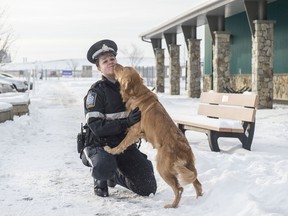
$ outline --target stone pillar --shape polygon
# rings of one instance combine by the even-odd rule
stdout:
[[[188,59],[187,72],[188,96],[194,98],[199,98],[201,93],[201,68],[200,49],[200,44],[201,40],[197,39],[188,39]]]
[[[169,45],[170,54],[169,69],[170,87],[170,94],[173,95],[180,95],[180,73],[181,75],[180,66],[180,53],[179,51],[180,45],[172,44]]]
[[[165,74],[164,53],[164,49],[158,48],[155,49],[156,65],[156,92],[164,93],[165,85]]]
[[[259,100],[258,108],[273,108],[273,43],[274,25],[275,21],[259,20],[254,20],[255,28],[255,33],[254,38],[252,35],[252,91],[258,94]]]
[[[224,88],[225,86],[229,86],[230,78],[229,80],[230,72],[230,33],[221,31],[216,31],[214,32],[215,38],[215,43],[213,46],[213,90],[217,92],[224,92]]]

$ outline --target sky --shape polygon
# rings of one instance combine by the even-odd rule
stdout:
[[[86,58],[87,51],[92,44],[99,40],[107,38],[112,39],[117,43],[120,50],[127,49],[131,49],[132,45],[136,45],[143,53],[144,57],[152,57],[154,56],[151,44],[142,41],[139,35],[191,9],[208,0],[127,0],[123,1],[115,0],[106,1],[94,0],[21,0],[0,0],[1,9],[5,11],[5,24],[7,28],[12,29],[14,41],[11,47],[11,56],[13,62],[34,61],[43,61],[60,59],[81,58]],[[121,56],[121,51],[117,53]]]
[[[189,216],[193,215],[200,216],[288,216],[288,146],[288,106],[274,104],[273,109],[263,109],[257,110],[255,132],[251,151],[244,150],[237,139],[225,138],[220,138],[219,145],[221,152],[210,152],[207,136],[203,133],[187,131],[186,136],[195,155],[198,178],[202,184],[204,195],[197,199],[193,185],[186,185],[178,209],[164,209],[164,205],[172,201],[173,191],[161,178],[156,168],[156,151],[151,145],[143,140],[140,149],[152,161],[158,186],[156,194],[148,197],[142,197],[135,194],[118,185],[114,188],[109,188],[110,197],[104,198],[95,196],[93,190],[93,182],[89,168],[83,165],[77,152],[76,143],[76,136],[80,129],[80,123],[84,121],[83,98],[90,86],[97,78],[76,79],[64,77],[51,79],[34,81],[35,87],[30,93],[29,115],[15,116],[13,121],[7,121],[0,124],[0,216],[120,216]],[[172,117],[180,113],[184,116],[196,116],[199,99],[189,98],[184,90],[184,80],[181,84],[181,95],[168,95],[168,79],[165,84],[165,93],[157,93],[159,100]],[[0,94],[0,99],[5,94]]]

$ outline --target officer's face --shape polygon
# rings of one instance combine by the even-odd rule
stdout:
[[[99,64],[98,69],[105,77],[110,79],[115,80],[114,67],[115,66],[117,62],[116,58],[113,54],[109,53],[104,55],[99,58]]]

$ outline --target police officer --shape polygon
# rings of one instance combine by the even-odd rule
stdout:
[[[145,154],[142,154],[135,143],[120,155],[111,155],[104,150],[103,146],[107,145],[111,147],[115,147],[124,139],[127,129],[137,122],[141,120],[141,111],[137,108],[128,113],[125,110],[125,105],[122,100],[119,84],[115,79],[114,71],[114,67],[117,62],[116,58],[117,52],[117,46],[114,41],[105,39],[97,42],[90,47],[87,54],[87,58],[91,63],[96,64],[97,68],[102,74],[102,79],[92,85],[84,99],[84,106],[86,118],[86,122],[88,126],[86,146],[81,157],[84,164],[91,167],[92,176],[94,179],[94,191],[96,195],[103,197],[109,196],[108,187],[113,187],[117,184],[129,189],[137,194],[148,197],[151,193],[155,194],[157,187],[152,165]]]

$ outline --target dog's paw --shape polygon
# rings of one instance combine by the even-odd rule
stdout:
[[[163,207],[166,208],[177,208],[177,205],[173,204],[167,204]]]
[[[109,153],[111,153],[112,148],[111,148],[108,146],[104,146],[104,150]]]

